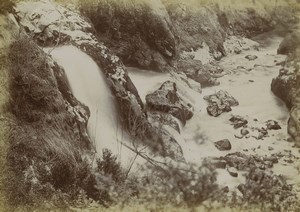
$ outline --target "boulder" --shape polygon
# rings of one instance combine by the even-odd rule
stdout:
[[[216,117],[225,112],[227,112],[231,111],[231,106],[237,106],[239,105],[238,101],[227,92],[221,90],[214,94],[207,96],[202,97],[208,102],[208,104],[207,111],[209,115]]]
[[[223,151],[230,150],[231,148],[231,144],[229,140],[228,139],[224,139],[222,140],[221,140],[214,142],[215,147],[221,151]]]
[[[206,87],[215,86],[220,84],[214,76],[214,74],[221,72],[222,72],[222,70],[219,66],[208,64],[203,65],[201,61],[190,58],[180,58],[178,62],[178,71],[185,73],[187,77],[188,77],[199,83],[200,83],[202,88]]]
[[[184,124],[186,123],[186,120],[190,119],[193,115],[193,108],[191,104],[187,102],[184,101],[179,95],[177,91],[176,83],[169,81],[167,81],[162,84],[160,88],[154,92],[150,94],[146,95],[146,98],[147,106],[150,110],[159,111],[170,114],[177,118]]]
[[[277,53],[280,54],[286,54],[286,55],[293,52],[299,47],[300,39],[299,31],[295,31],[287,35],[284,39],[280,44],[277,50]]]
[[[176,42],[175,35],[172,24],[167,11],[160,0],[121,1],[117,0],[112,0],[108,1],[86,1],[80,4],[80,10],[85,16],[91,20],[98,35],[104,43],[110,49],[121,58],[123,62],[127,65],[148,69],[163,71],[170,68],[170,64],[176,54]]]
[[[277,96],[284,101],[288,108],[291,108],[293,103],[293,94],[296,93],[297,78],[296,75],[295,71],[293,69],[284,67],[279,71],[279,75],[275,78],[272,80],[271,87],[272,92]]]

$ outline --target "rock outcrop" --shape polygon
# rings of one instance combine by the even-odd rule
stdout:
[[[193,108],[191,104],[184,101],[179,95],[177,91],[176,84],[176,83],[169,81],[167,81],[163,83],[159,89],[152,93],[147,95],[146,98],[147,106],[150,110],[159,111],[170,114],[177,118],[184,124],[186,123],[186,120],[190,119],[193,115]]]
[[[225,112],[227,112],[231,111],[231,106],[237,106],[239,105],[238,101],[227,92],[221,90],[214,94],[207,96],[202,97],[208,102],[208,104],[207,111],[209,115],[216,117]]]
[[[147,0],[132,1],[128,0],[122,1],[115,0],[109,1],[94,1],[90,0],[81,2],[80,9],[83,14],[91,20],[99,36],[112,51],[114,51],[117,56],[119,56],[126,65],[134,66],[146,69],[150,69],[164,71],[172,66],[172,61],[176,55],[176,40],[171,22],[168,14],[164,6],[160,0]]]
[[[287,36],[282,42],[279,47],[277,52],[283,54],[288,54],[287,60],[281,64],[282,68],[280,71],[278,76],[272,80],[271,88],[272,92],[284,101],[290,110],[290,117],[288,121],[288,132],[292,139],[296,142],[296,146],[300,147],[300,123],[299,119],[300,111],[300,76],[299,72],[300,62],[300,53],[299,36],[299,31],[295,31],[295,32]]]

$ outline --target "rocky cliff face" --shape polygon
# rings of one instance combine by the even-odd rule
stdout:
[[[288,57],[284,64],[283,63],[278,77],[274,78],[272,82],[271,88],[274,94],[276,95],[284,101],[290,110],[290,117],[288,123],[288,132],[292,139],[296,142],[296,146],[300,146],[300,123],[299,119],[300,113],[300,77],[299,73],[300,63],[300,48],[299,44],[300,42],[299,34],[299,30],[296,29],[295,31],[287,35],[280,45],[277,52],[280,54],[288,54]]]
[[[91,1],[82,1],[80,9],[83,14],[90,19],[94,26],[100,40],[104,41],[107,46],[120,57],[125,64],[131,66],[162,71],[167,71],[172,65],[172,61],[176,54],[176,40],[170,18],[164,6],[160,0],[152,0],[148,1],[144,0],[133,0],[135,1],[124,0],[120,1],[116,0],[110,1]]]

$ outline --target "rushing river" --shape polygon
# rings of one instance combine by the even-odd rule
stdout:
[[[221,85],[203,89],[201,93],[194,91],[167,73],[161,73],[133,68],[128,68],[130,77],[137,88],[141,98],[145,103],[145,96],[159,88],[162,83],[168,80],[172,80],[176,82],[179,92],[194,105],[195,111],[193,118],[182,128],[181,135],[175,131],[170,131],[174,136],[183,149],[184,156],[187,162],[201,164],[204,158],[223,156],[231,152],[242,152],[246,154],[253,154],[264,155],[269,154],[269,145],[274,149],[273,153],[287,149],[298,155],[292,147],[292,143],[287,143],[287,129],[288,111],[283,102],[276,97],[271,91],[270,86],[272,79],[277,76],[280,67],[275,64],[286,59],[284,55],[277,55],[276,50],[282,38],[273,35],[257,37],[257,42],[261,43],[260,50],[252,50],[244,51],[240,54],[229,55],[221,60],[219,64],[227,74],[219,79]],[[123,132],[119,124],[115,101],[101,70],[90,57],[75,47],[69,46],[64,46],[54,49],[51,53],[54,59],[64,68],[74,96],[90,108],[91,116],[88,125],[88,131],[96,146],[97,152],[101,153],[104,148],[110,149],[124,166],[129,166],[136,154],[122,146],[120,142],[130,142],[129,138]],[[245,117],[249,122],[248,126],[257,127],[263,126],[267,120],[276,120],[282,128],[281,130],[273,131],[262,141],[252,137],[239,139],[235,136],[239,134],[239,129],[234,129],[230,124],[229,120],[232,115],[239,115]],[[239,101],[239,106],[233,107],[231,112],[222,114],[218,117],[209,116],[206,111],[207,103],[203,100],[203,96],[213,94],[220,90],[226,90]],[[227,185],[232,188],[245,181],[243,175],[233,179],[225,170],[219,170],[218,181],[220,185]],[[289,180],[298,173],[295,168],[280,163],[273,168],[277,173],[286,175]],[[230,151],[222,152],[215,148],[214,142],[223,139],[229,139],[233,147]],[[246,55],[254,55],[258,58],[251,61],[245,58]],[[138,158],[139,164],[144,164],[143,160]]]
[[[213,157],[224,156],[229,153],[234,152],[242,152],[246,154],[270,155],[272,153],[278,152],[286,150],[291,150],[295,155],[299,155],[296,149],[292,148],[292,143],[287,142],[287,130],[288,110],[283,102],[271,92],[271,82],[273,78],[277,76],[281,67],[275,64],[285,60],[285,55],[277,55],[277,49],[282,39],[271,32],[267,34],[255,38],[259,45],[259,50],[248,50],[238,54],[233,54],[223,58],[218,64],[222,67],[227,74],[219,79],[220,85],[203,89],[201,94],[181,86],[179,82],[173,79],[170,74],[145,71],[131,68],[129,73],[131,78],[139,91],[143,102],[146,94],[155,90],[166,80],[174,80],[177,84],[183,95],[188,98],[194,106],[195,110],[193,118],[183,127],[183,131],[181,135],[176,135],[177,141],[182,147],[185,159],[189,162],[200,164],[207,157]],[[237,138],[236,135],[240,135],[240,129],[234,129],[229,120],[232,115],[239,115],[247,119],[250,127],[264,127],[267,120],[274,120],[278,122],[283,129],[269,132],[269,137],[264,138],[264,140],[258,140],[251,136],[248,138]],[[206,95],[213,94],[220,90],[225,90],[239,101],[239,106],[232,107],[232,111],[228,113],[224,113],[218,117],[209,116],[206,110],[207,104],[203,98]],[[218,182],[222,185],[227,185],[232,188],[245,181],[241,173],[238,178],[232,178],[226,170],[219,169]],[[297,169],[280,163],[274,166],[274,170],[279,174],[283,174],[289,179],[295,178],[298,174]],[[229,151],[220,151],[214,146],[214,142],[223,139],[229,139],[233,148]],[[248,55],[254,55],[258,58],[254,60],[249,60],[244,57]],[[269,150],[269,146],[275,149],[271,153]]]

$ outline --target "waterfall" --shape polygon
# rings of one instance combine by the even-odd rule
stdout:
[[[111,150],[113,154],[117,155],[121,163],[127,165],[130,159],[134,157],[134,153],[130,151],[121,145],[120,141],[126,142],[128,138],[124,132],[123,134],[118,118],[116,106],[116,102],[108,85],[107,85],[105,77],[101,70],[93,60],[85,53],[73,46],[63,46],[50,51],[52,56],[64,69],[70,85],[73,95],[80,101],[89,107],[91,114],[88,124],[88,132],[91,138],[95,143],[98,154],[101,154],[104,148]]]

